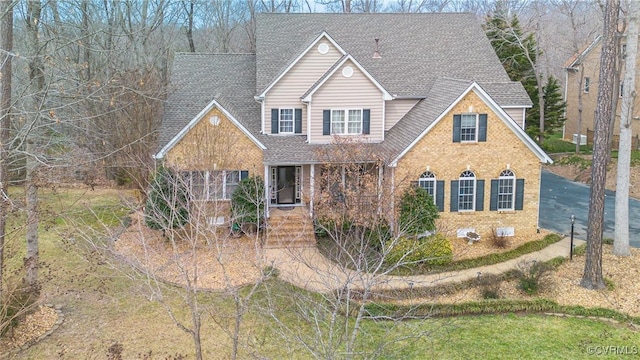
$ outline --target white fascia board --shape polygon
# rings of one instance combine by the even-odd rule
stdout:
[[[602,39],[602,35],[598,35],[590,45],[577,56],[575,60],[570,63],[565,69],[576,69],[575,66],[579,64],[584,58],[586,56],[590,53],[601,40]]]
[[[324,83],[334,75],[346,62],[350,60],[382,93],[383,100],[393,100],[393,96],[389,92],[367,71],[349,54],[336,66],[332,70],[324,79],[313,88],[305,98],[301,99],[304,102],[310,102],[314,93],[320,88],[322,87]]]
[[[224,108],[215,100],[212,100],[205,108],[188,123],[185,127],[181,129],[179,133],[170,140],[158,153],[153,156],[156,159],[162,159],[170,149],[171,149],[208,113],[214,108],[218,108],[226,117],[248,137],[260,148],[265,151],[266,147]]]
[[[532,108],[532,105],[510,105],[508,106],[502,106],[500,107],[504,109],[511,108]]]
[[[409,151],[447,114],[471,91],[473,90],[516,135],[542,162],[551,164],[553,161],[526,133],[523,129],[514,122],[511,118],[475,81],[454,101],[439,115],[437,119],[433,122],[406,148],[390,163],[390,167],[396,167],[400,159]]]
[[[262,99],[267,95],[265,94],[288,73],[302,58],[305,55],[322,39],[325,38],[336,48],[337,48],[341,55],[345,55],[346,53],[329,34],[324,31],[301,53],[274,81],[270,83],[268,87],[261,93],[257,96]]]

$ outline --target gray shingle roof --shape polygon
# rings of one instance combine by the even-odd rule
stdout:
[[[263,90],[316,38],[325,31],[350,55],[357,61],[392,95],[424,98],[385,134],[385,142],[373,146],[385,152],[384,159],[388,161],[395,158],[409,145],[475,80],[500,106],[521,105],[532,105],[521,83],[510,82],[503,68],[474,16],[469,14],[259,14],[257,21],[257,54],[202,54],[182,53],[176,55],[171,78],[171,91],[167,99],[159,139],[159,149],[164,146],[214,99],[228,111],[265,146],[264,159],[266,164],[292,164],[318,162],[318,148],[327,148],[332,146],[307,144],[305,136],[269,136],[260,134],[260,104],[254,100],[254,94]],[[381,59],[373,59],[374,38],[380,38]]]
[[[393,127],[385,135],[384,147],[388,150],[389,154],[388,160],[394,159],[405,149],[426,129],[473,83],[470,81],[458,80],[445,78],[441,78],[435,82],[425,99],[421,101],[415,106]]]
[[[175,58],[170,81],[169,94],[165,103],[162,125],[160,129],[158,144],[160,149],[174,137],[213,100],[216,100],[251,132],[255,135],[259,135],[260,129],[260,106],[253,98],[255,86],[255,61],[255,55],[249,54],[206,54],[178,53]]]
[[[522,84],[519,82],[477,82],[491,97],[495,101],[502,107],[515,106],[532,106],[533,104]]]
[[[473,80],[479,82],[509,82],[508,77],[474,15],[465,13],[410,14],[379,13],[375,14],[259,14],[257,18],[257,71],[256,92],[261,92],[287,68],[312,41],[325,31],[348,53],[352,55],[392,95],[405,96],[425,96],[437,78],[444,77]],[[372,59],[375,48],[375,38],[379,38],[380,59]]]

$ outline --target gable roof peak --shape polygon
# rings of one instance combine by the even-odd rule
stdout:
[[[285,69],[281,71],[279,75],[272,81],[268,84],[266,88],[259,93],[258,98],[264,98],[266,94],[278,81],[282,79],[289,70],[294,66],[317,44],[323,39],[327,39],[339,52],[343,56],[347,54],[345,50],[329,35],[327,31],[323,30],[303,51],[299,53],[297,57],[291,61]]]

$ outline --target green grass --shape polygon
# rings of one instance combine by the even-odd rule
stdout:
[[[160,304],[149,300],[148,280],[110,258],[83,249],[81,232],[91,228],[98,242],[108,233],[108,228],[100,226],[102,222],[117,226],[128,211],[121,201],[122,190],[97,190],[93,192],[60,189],[56,192],[42,191],[43,223],[40,234],[43,286],[42,301],[62,305],[66,321],[52,335],[16,356],[25,359],[67,358],[72,359],[107,358],[107,349],[117,343],[123,346],[123,358],[172,358],[179,355],[194,358],[190,336],[178,328]],[[507,315],[468,316],[400,321],[364,320],[357,348],[372,353],[379,349],[380,358],[424,359],[549,358],[585,358],[587,346],[640,345],[640,335],[623,327],[587,319],[549,317],[540,315]],[[317,333],[312,314],[322,313],[324,303],[321,295],[305,292],[274,278],[261,287],[243,320],[241,334],[241,358],[267,357],[271,358],[306,359],[311,357],[301,344],[302,339],[312,344]],[[234,319],[227,316],[235,308],[228,295],[220,293],[200,293],[199,299],[204,309],[202,331],[204,359],[229,359],[230,339],[220,326],[228,328]],[[13,267],[20,265],[24,249],[23,230],[24,214],[19,211],[10,216],[10,227],[15,230],[11,235],[7,250]],[[167,287],[164,295],[166,302],[176,311],[175,317],[188,322],[189,315],[178,288]],[[324,337],[328,336],[328,326],[321,325]],[[339,315],[337,324],[343,325],[347,319]],[[19,191],[13,191],[12,196],[19,199]],[[219,326],[212,319],[213,314],[220,322]],[[311,301],[318,306],[310,306]]]
[[[631,164],[635,166],[638,165],[640,165],[640,150],[632,150],[631,155]],[[613,151],[612,152],[611,157],[617,159],[618,157],[618,152],[619,151],[615,150]]]
[[[599,321],[573,318],[564,318],[529,315],[524,316],[509,314],[501,315],[461,318],[448,328],[449,331],[436,332],[432,343],[434,347],[427,353],[431,358],[464,359],[514,358],[523,359],[570,359],[593,358],[590,352],[612,345],[621,347],[626,346],[630,348],[639,344],[640,335]],[[615,356],[606,356],[603,358],[620,358]]]
[[[548,137],[546,137],[542,145],[542,149],[551,154],[558,153],[575,153],[576,145],[569,141],[565,141],[562,137],[562,133],[558,132]],[[593,145],[580,145],[580,153],[585,154],[591,154],[593,150]]]

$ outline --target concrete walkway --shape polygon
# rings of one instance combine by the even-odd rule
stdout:
[[[408,276],[395,276],[382,274],[374,269],[364,272],[360,272],[344,268],[324,257],[315,247],[284,249],[265,249],[267,264],[271,265],[279,270],[279,278],[301,288],[320,293],[324,293],[348,287],[352,289],[386,290],[425,287],[461,282],[478,277],[479,272],[483,274],[500,274],[515,268],[517,264],[524,260],[529,261],[547,261],[558,256],[569,257],[570,238],[566,237],[564,239],[541,250],[501,263],[464,270],[435,274]],[[574,247],[583,244],[583,240],[574,240]]]

